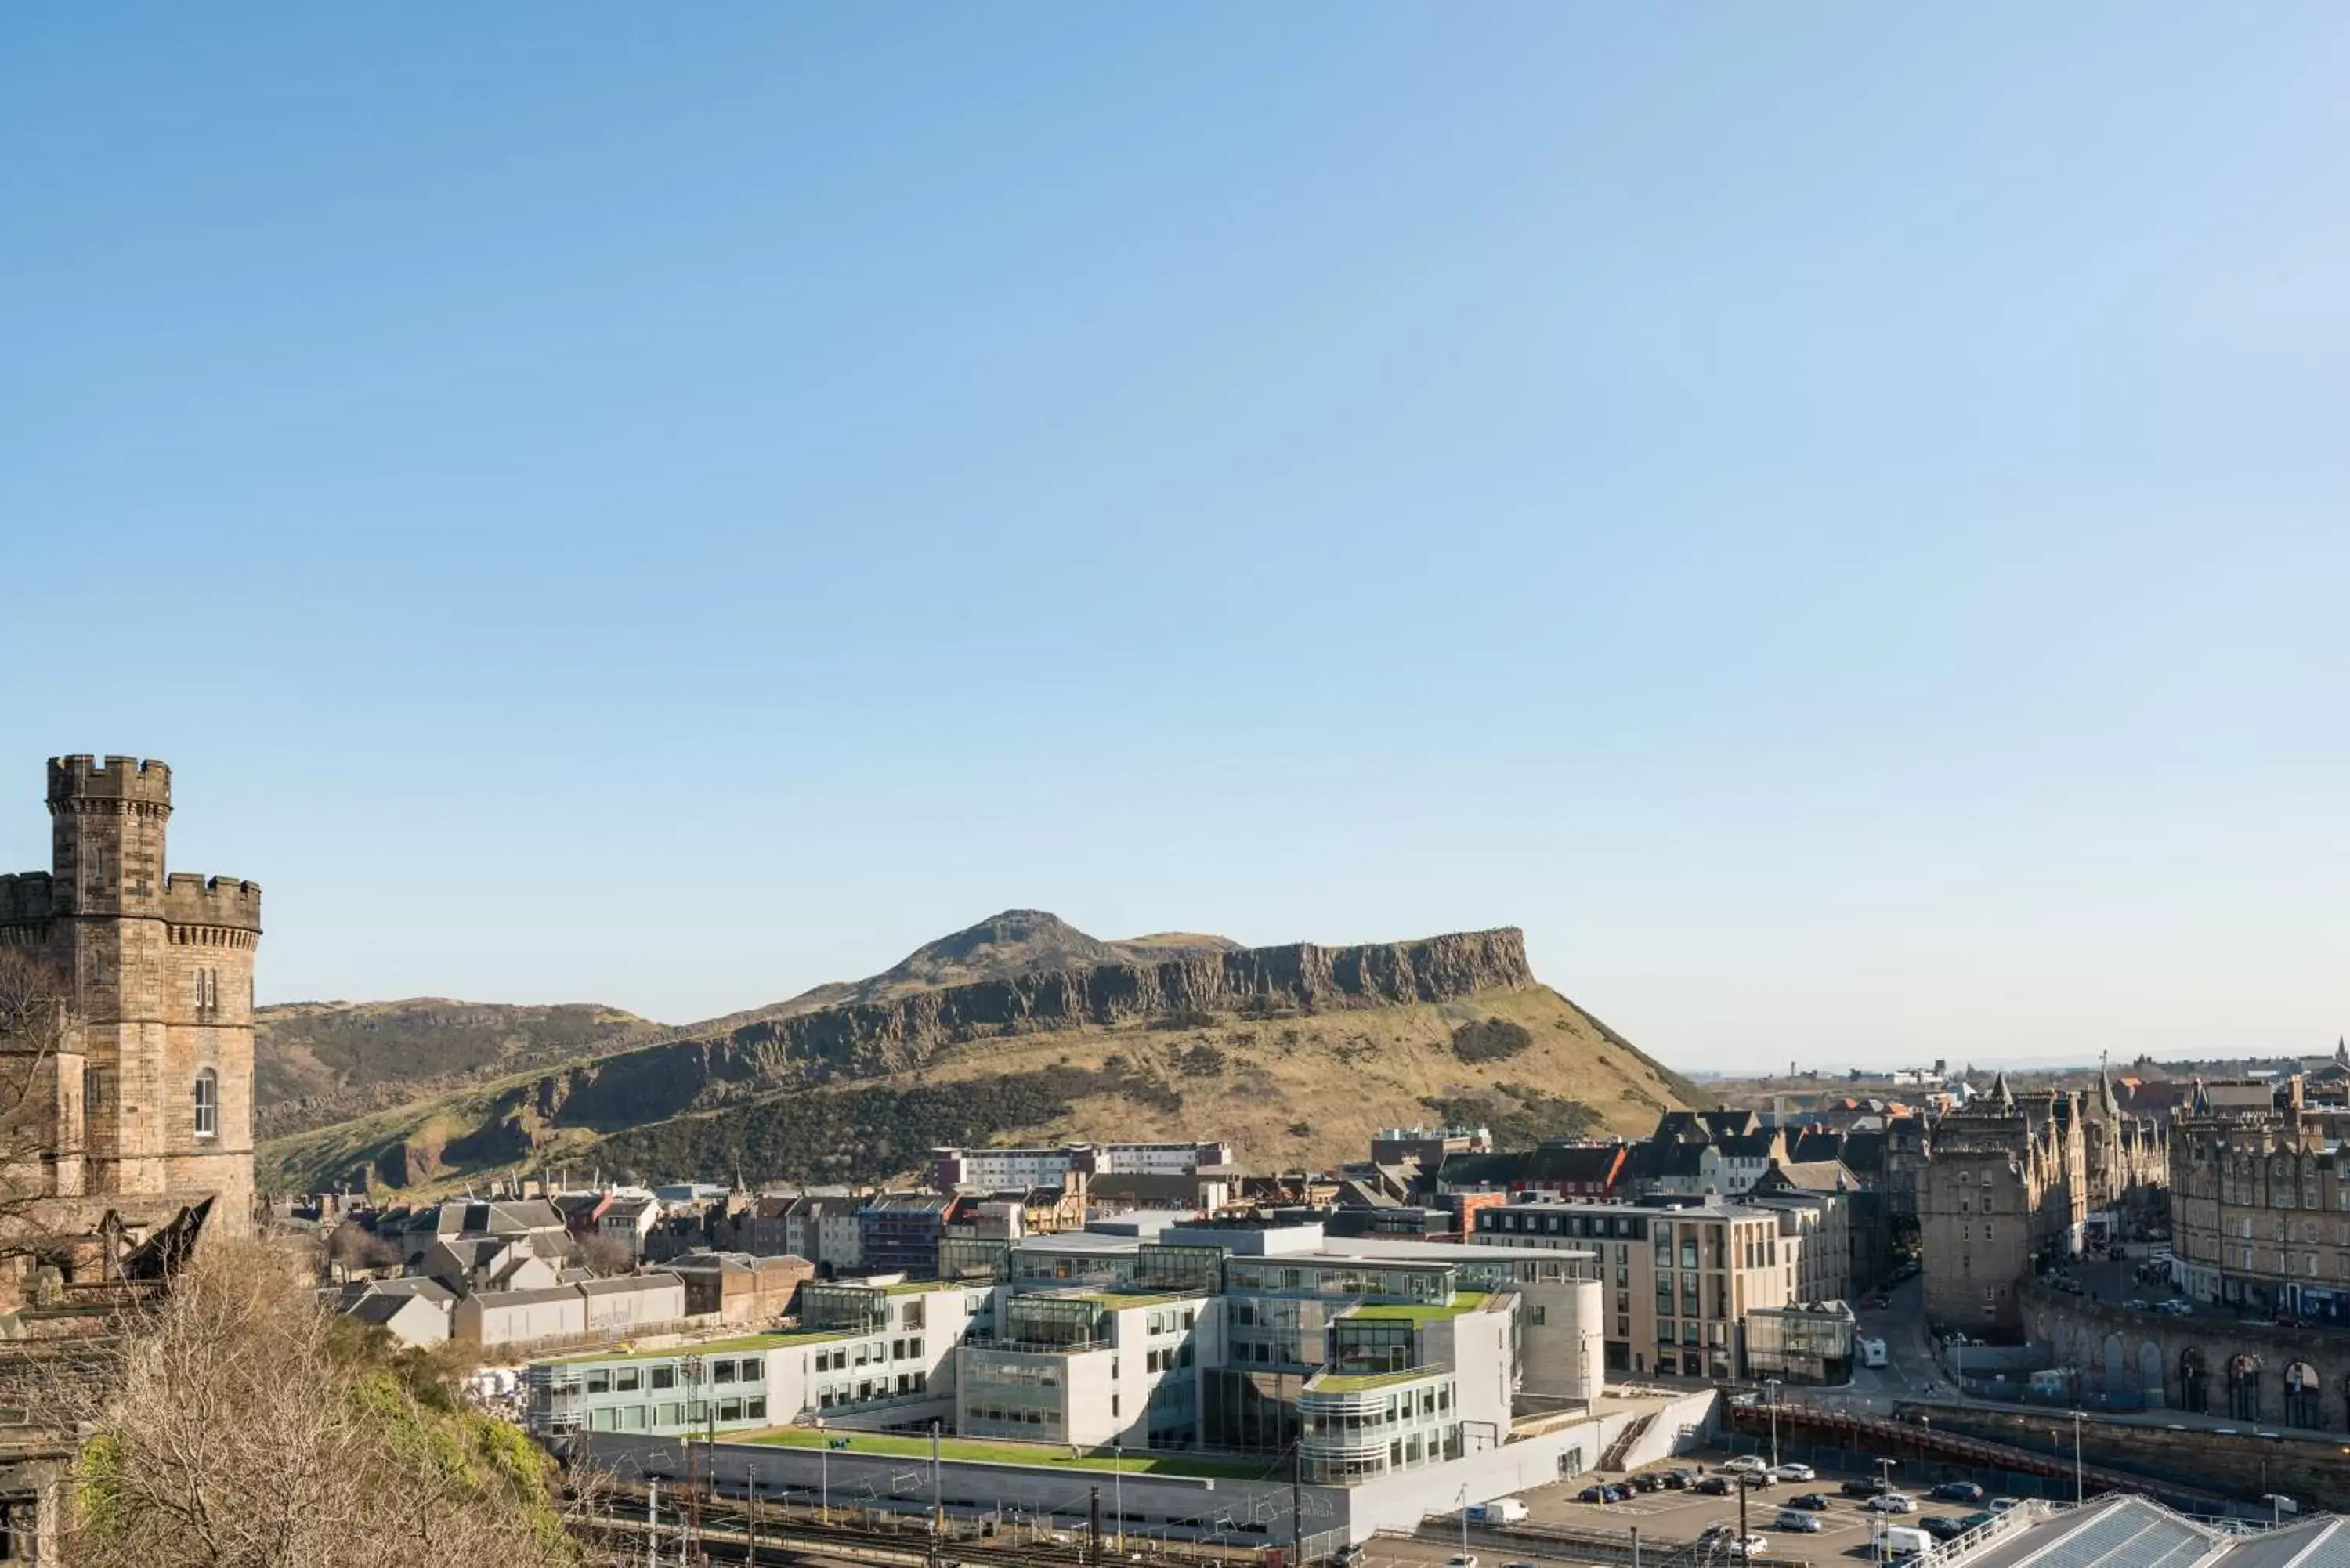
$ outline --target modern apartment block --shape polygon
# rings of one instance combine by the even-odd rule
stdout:
[[[1230,1165],[1234,1158],[1232,1147],[1220,1141],[1207,1140],[1174,1143],[1076,1143],[1049,1147],[932,1148],[931,1185],[944,1193],[962,1189],[998,1191],[1058,1185],[1068,1171],[1081,1171],[1089,1176],[1192,1176],[1204,1168]]]
[[[1843,1277],[1835,1272],[1848,1255],[1842,1230],[1829,1229],[1814,1205],[1652,1201],[1643,1204],[1587,1204],[1544,1199],[1515,1203],[1475,1214],[1474,1241],[1490,1247],[1593,1252],[1605,1294],[1605,1356],[1608,1369],[1732,1380],[1748,1376],[1743,1321],[1754,1310],[1804,1304],[1803,1282],[1835,1286]],[[1821,1257],[1808,1269],[1804,1252],[1815,1236]]]
[[[540,1362],[525,1376],[533,1429],[651,1434],[747,1430],[818,1416],[862,1428],[945,1421],[952,1437],[1041,1441],[1083,1449],[1210,1449],[1276,1457],[1295,1444],[1307,1481],[1348,1485],[1501,1445],[1519,1393],[1591,1402],[1601,1392],[1602,1292],[1586,1251],[1560,1250],[1534,1256],[1385,1238],[1329,1239],[1318,1224],[1219,1225],[1138,1217],[1115,1228],[989,1244],[949,1239],[957,1268],[987,1271],[959,1281],[806,1284],[797,1330],[671,1348]]]
[[[929,1399],[974,1316],[986,1311],[989,1293],[940,1282],[895,1282],[885,1283],[809,1283],[802,1288],[801,1327],[792,1332],[754,1334],[653,1350],[623,1350],[536,1362],[525,1372],[527,1419],[533,1430],[546,1435],[585,1430],[664,1435],[751,1429],[786,1423],[805,1414],[855,1411]]]

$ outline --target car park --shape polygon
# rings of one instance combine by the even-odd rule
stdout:
[[[1975,1503],[1981,1503],[1986,1495],[1984,1488],[1974,1483],[1962,1481],[1951,1481],[1933,1487],[1929,1496],[1939,1501]]]
[[[1864,1509],[1880,1513],[1905,1514],[1917,1511],[1918,1505],[1915,1500],[1906,1494],[1896,1491],[1885,1491],[1871,1497],[1863,1504]]]
[[[1676,1468],[1661,1472],[1662,1484],[1669,1490],[1686,1490],[1697,1478],[1696,1472],[1686,1469]]]
[[[1667,1484],[1664,1476],[1658,1472],[1641,1472],[1628,1478],[1628,1483],[1637,1492],[1650,1493],[1663,1490]]]
[[[1798,1463],[1785,1463],[1773,1467],[1769,1473],[1773,1480],[1783,1482],[1811,1482],[1816,1480],[1816,1471],[1811,1467]]]
[[[1822,1521],[1813,1513],[1783,1509],[1776,1521],[1775,1527],[1783,1531],[1802,1533],[1817,1533],[1823,1529]]]
[[[1788,1499],[1782,1507],[1790,1510],[1816,1511],[1826,1511],[1832,1507],[1830,1501],[1825,1495],[1817,1493],[1805,1493]]]

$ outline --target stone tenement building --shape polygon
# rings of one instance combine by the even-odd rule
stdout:
[[[2172,1121],[2175,1249],[2184,1291],[2204,1301],[2332,1324],[2350,1321],[2350,1159],[2334,1137],[2336,1117],[2304,1109],[2300,1079],[2289,1080],[2273,1108],[2241,1111],[2216,1105],[2200,1088],[2191,1112]]]
[[[18,1171],[55,1199],[57,1230],[87,1234],[110,1209],[135,1237],[170,1220],[182,1206],[216,1196],[209,1224],[237,1233],[250,1228],[252,1209],[253,962],[261,929],[257,885],[165,870],[171,770],[161,762],[74,755],[49,760],[47,801],[52,819],[52,869],[0,877],[0,944],[34,955],[68,1005],[68,1022],[50,1068],[37,1072],[39,1171]]]
[[[1937,1326],[2008,1335],[2022,1328],[2020,1287],[2032,1277],[2036,1256],[2074,1256],[2081,1252],[2092,1215],[2106,1215],[2114,1230],[2168,1180],[2165,1146],[2154,1123],[2122,1114],[2103,1073],[2094,1092],[2049,1091],[2017,1096],[2000,1075],[1989,1094],[1937,1123],[1917,1191],[1927,1314]]]

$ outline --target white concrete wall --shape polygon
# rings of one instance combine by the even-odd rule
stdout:
[[[1106,1520],[1120,1496],[1130,1531],[1264,1544],[1288,1540],[1292,1488],[1279,1469],[1264,1480],[1186,1478],[1130,1474],[1113,1484],[1110,1472],[951,1461],[942,1467],[941,1495],[987,1507],[1055,1511],[1065,1527],[1082,1518],[1089,1488],[1099,1484]],[[1363,1541],[1382,1529],[1414,1529],[1424,1517],[1551,1483],[1596,1466],[1609,1443],[1640,1412],[1618,1409],[1596,1420],[1425,1469],[1388,1475],[1359,1489],[1306,1486],[1302,1492],[1306,1533],[1342,1530],[1349,1540]],[[809,1500],[827,1482],[833,1505],[888,1506],[893,1496],[907,1511],[928,1507],[928,1464],[913,1459],[720,1443],[713,1465],[723,1486],[747,1487],[754,1477],[767,1496],[785,1485]],[[578,1439],[587,1450],[624,1477],[684,1475],[685,1457],[677,1441],[599,1433]],[[1630,1460],[1644,1465],[1670,1455],[1683,1428],[1710,1426],[1718,1396],[1710,1390],[1685,1397],[1658,1413]]]
[[[1513,1287],[1520,1295],[1521,1392],[1581,1400],[1597,1399],[1604,1387],[1605,1337],[1607,1328],[1603,1285],[1593,1280],[1522,1282]],[[1543,1322],[1534,1322],[1538,1308]]]

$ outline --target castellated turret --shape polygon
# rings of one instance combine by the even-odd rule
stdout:
[[[171,769],[160,761],[69,754],[48,761],[47,801],[53,823],[51,869],[0,878],[0,943],[33,952],[69,1005],[72,1025],[39,1094],[52,1123],[41,1180],[74,1210],[112,1208],[136,1227],[168,1220],[181,1205],[215,1196],[210,1226],[234,1233],[250,1228],[252,1203],[253,962],[261,930],[259,887],[249,882],[168,871],[165,839],[172,810]]]

